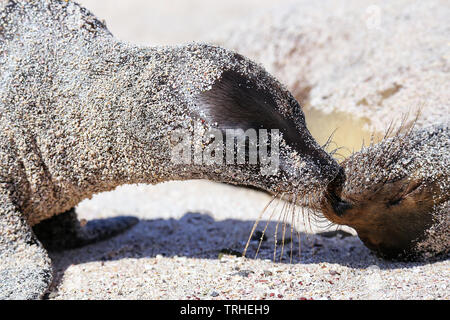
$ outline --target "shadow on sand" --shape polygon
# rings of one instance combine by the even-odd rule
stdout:
[[[179,219],[144,219],[122,234],[100,242],[75,249],[56,252],[50,252],[54,267],[55,275],[53,286],[58,286],[66,269],[71,265],[84,263],[92,261],[108,261],[129,258],[149,258],[161,255],[166,257],[183,256],[188,258],[207,259],[218,259],[223,252],[242,253],[255,221],[247,221],[232,219],[217,221],[207,214],[189,212]],[[282,243],[283,224],[275,222],[260,221],[256,230],[262,232],[267,224],[265,240],[261,242],[258,255],[254,257],[260,242],[261,233],[250,242],[246,255],[248,259],[265,259],[274,260],[275,251],[275,263],[290,263],[294,265],[326,263],[338,264],[352,268],[366,268],[371,265],[377,265],[382,269],[407,268],[425,264],[418,262],[393,262],[382,260],[373,255],[356,236],[344,236],[339,232],[335,233],[331,232],[325,235],[304,233],[298,234],[294,232],[291,237],[291,225],[286,224],[284,249],[282,249]],[[279,231],[275,241],[275,230]]]

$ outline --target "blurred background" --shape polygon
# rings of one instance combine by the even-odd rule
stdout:
[[[131,0],[127,1],[117,0],[100,1],[96,0],[79,0],[78,2],[89,9],[100,18],[106,20],[108,27],[113,34],[120,39],[144,45],[165,45],[206,39],[206,35],[215,29],[238,22],[262,11],[266,11],[287,1],[283,0],[230,0],[226,1],[208,0],[167,0],[163,1],[153,0]]]

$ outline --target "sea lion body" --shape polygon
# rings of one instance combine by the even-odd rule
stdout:
[[[407,260],[423,260],[438,256],[444,256],[450,252],[450,132],[448,122],[403,133],[366,148],[354,154],[342,163],[345,173],[345,181],[338,182],[338,187],[327,193],[322,203],[322,209],[326,217],[333,222],[350,226],[354,228],[365,245],[384,258]]]
[[[51,224],[38,232],[40,222],[64,213],[72,220],[74,205],[96,193],[111,190],[121,184],[134,183],[157,183],[162,181],[200,178],[243,185],[250,185],[275,193],[300,194],[323,188],[340,173],[340,166],[315,141],[307,130],[300,105],[284,87],[259,66],[238,54],[219,47],[199,44],[170,47],[140,47],[121,42],[114,38],[102,23],[86,10],[72,1],[5,1],[0,4],[0,233],[0,274],[2,278],[0,298],[37,298],[42,296],[51,281],[51,265],[45,250],[30,228],[34,226],[36,233],[54,232],[56,227]],[[185,132],[234,129],[277,129],[281,132],[280,167],[275,175],[260,175],[260,165],[235,164],[205,165],[201,163],[174,163],[171,157],[174,144],[169,134],[182,128]],[[208,142],[193,139],[192,143],[203,148]]]

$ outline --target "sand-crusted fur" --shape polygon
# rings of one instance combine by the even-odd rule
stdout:
[[[332,208],[330,203],[323,202],[325,215],[335,223],[348,225],[356,229],[359,236],[367,246],[384,257],[406,259],[427,259],[434,256],[447,254],[450,249],[450,132],[448,123],[443,123],[397,135],[355,153],[343,163],[346,181],[342,184],[342,189],[336,196],[340,202]],[[340,212],[334,208],[345,205],[345,209]]]
[[[4,235],[14,231],[18,239],[31,237],[29,226],[71,209],[82,200],[99,192],[111,190],[119,185],[129,183],[156,183],[167,180],[200,178],[258,187],[273,192],[304,193],[322,188],[337,174],[339,166],[313,139],[306,128],[302,110],[290,93],[261,67],[238,54],[219,47],[202,44],[192,44],[170,47],[140,47],[119,41],[112,36],[101,21],[73,1],[1,1],[0,10],[0,178],[0,193],[10,192],[1,204],[1,226],[0,253],[16,257],[15,241]],[[175,164],[170,160],[173,143],[169,135],[177,129],[205,132],[212,127],[221,127],[217,113],[206,113],[206,108],[214,108],[215,100],[224,97],[231,103],[230,108],[239,107],[239,98],[253,96],[250,100],[265,105],[256,119],[263,119],[276,112],[283,121],[278,129],[283,132],[297,132],[302,143],[293,145],[282,143],[280,153],[281,169],[277,175],[267,176],[261,175],[258,166],[232,165]],[[217,85],[225,72],[233,75],[226,86]],[[17,289],[14,284],[1,282],[13,296]],[[260,128],[265,123],[259,123],[251,117],[243,117],[250,123]],[[213,100],[202,97],[205,92],[215,92]],[[194,144],[204,148],[204,141],[196,140]],[[35,270],[42,271],[41,264],[36,261]],[[246,79],[245,86],[237,85],[242,78]],[[27,297],[37,297],[37,289]],[[47,260],[43,250],[39,259]],[[15,221],[27,221],[19,227]],[[23,260],[17,259],[17,269]],[[265,117],[264,110],[272,110]],[[26,281],[34,281],[26,275]],[[42,249],[38,243],[34,247]]]

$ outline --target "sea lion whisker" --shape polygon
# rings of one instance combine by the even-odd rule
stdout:
[[[308,221],[310,230],[312,231],[311,219],[312,213],[311,215],[311,211],[309,211],[307,217],[308,215]],[[311,195],[309,193],[308,195],[308,205],[309,205],[308,207],[309,209],[312,203],[311,199]]]
[[[292,203],[287,203],[286,208],[283,213],[282,220],[282,244],[281,248],[280,259],[279,261],[281,262],[283,257],[285,242],[285,236],[287,224],[286,220],[287,214],[288,216],[289,209],[292,205]]]
[[[271,220],[277,209],[285,194],[284,192],[279,199],[277,196],[277,201],[275,206],[272,210],[272,212],[269,217],[263,230],[262,233],[260,240],[259,239],[257,250],[256,250],[254,258],[256,259],[257,256],[259,252],[265,234]]]
[[[388,139],[389,138],[391,133],[392,133],[394,127],[395,119],[391,119],[391,121],[390,121],[388,126],[385,132],[384,136],[382,140]]]
[[[245,247],[243,251],[243,257],[245,257],[247,250],[253,235],[256,229],[258,224],[259,224],[260,220],[267,209],[278,196],[278,194],[274,194],[269,202],[268,202],[260,213],[258,217],[255,221],[252,228],[251,232],[246,243]]]
[[[301,261],[301,233],[299,229],[301,228],[297,227],[296,230],[298,238],[298,253],[299,261]],[[297,215],[297,221],[299,221],[299,215]]]
[[[275,263],[276,259],[277,246],[278,238],[278,230],[281,218],[281,216],[284,211],[287,204],[286,200],[285,202],[284,200],[283,205],[281,210],[279,213],[276,226],[275,228],[274,237],[274,251],[273,260]]]
[[[332,141],[332,139],[334,135],[338,128],[335,128],[329,136],[326,141],[322,146],[322,147],[325,151],[329,145]]]
[[[302,220],[303,220],[302,224],[305,228],[306,230],[307,226],[306,223],[305,210],[305,206],[303,205],[300,207],[301,211]]]
[[[295,202],[296,204],[296,199],[294,196],[294,204],[292,208],[291,219],[290,237],[291,238],[290,249],[290,263],[292,263],[293,247],[294,237],[293,233],[295,225],[295,211],[296,207]]]

